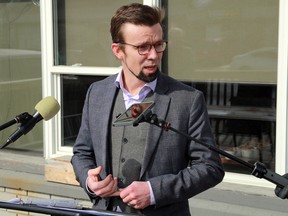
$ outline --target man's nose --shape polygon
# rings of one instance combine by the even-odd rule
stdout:
[[[159,53],[157,53],[155,48],[156,47],[152,46],[148,53],[148,58],[151,58],[149,59],[153,58],[153,59],[157,58]]]

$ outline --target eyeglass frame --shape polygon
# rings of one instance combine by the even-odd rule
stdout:
[[[137,49],[139,55],[146,55],[151,51],[152,47],[152,45],[157,53],[161,53],[165,51],[168,43],[168,41],[162,40],[163,41],[159,41],[153,44],[147,44],[137,45],[139,46],[128,43],[124,42],[118,42],[119,44],[132,46],[133,47]],[[158,44],[158,43],[162,43],[162,47],[165,43],[165,46],[163,50],[161,51],[157,51],[156,47],[154,46]],[[144,46],[149,46],[149,50],[148,48],[144,53],[142,52],[140,52],[140,48]]]

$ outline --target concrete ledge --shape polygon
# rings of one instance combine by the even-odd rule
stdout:
[[[288,215],[288,210],[287,208],[288,200],[283,200],[274,195],[274,189],[270,188],[235,184],[222,182],[214,188],[212,188],[190,199],[189,203],[192,214],[199,216],[213,215],[214,216],[242,216],[246,215],[261,216],[281,216]]]
[[[0,169],[8,170],[17,171],[28,173],[39,174],[43,175],[44,173],[44,159],[42,155],[39,155],[39,153],[35,153],[26,151],[3,149],[0,153]]]
[[[257,216],[287,216],[287,212],[283,212],[279,210],[271,209],[266,209],[270,207],[274,204],[270,204],[265,208],[260,208],[248,206],[243,206],[243,205],[218,202],[207,200],[204,201],[200,199],[195,199],[190,200],[190,207],[192,215],[203,216],[211,215],[216,216],[246,216],[250,215]]]
[[[72,199],[88,200],[88,197],[80,186],[75,186],[57,183],[50,182],[46,181],[44,175],[40,175],[15,171],[7,170],[0,169],[0,187],[13,188],[13,189],[24,190],[40,193],[46,194],[50,194],[55,196],[68,197]]]

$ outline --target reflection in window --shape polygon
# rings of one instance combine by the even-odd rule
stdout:
[[[205,96],[212,127],[218,144],[220,148],[249,162],[261,161],[266,164],[268,168],[275,169],[275,134],[277,63],[278,27],[278,19],[279,1],[269,0],[262,0],[260,5],[258,0],[237,0],[233,1],[227,0],[218,1],[208,0],[196,0],[190,1],[180,0],[169,2],[167,10],[167,34],[169,45],[167,58],[163,68],[172,76],[203,91]],[[241,165],[222,156],[222,161],[227,171],[245,173],[251,173]]]
[[[276,117],[275,110],[276,102],[275,98],[276,94],[276,85],[264,84],[246,84],[224,83],[202,83],[198,82],[194,83],[188,82],[184,83],[191,85],[203,92],[205,97],[208,108],[208,112],[212,128],[215,135],[216,142],[221,149],[227,152],[253,164],[257,161],[264,163],[269,168],[275,170],[275,135]],[[238,163],[225,157],[221,157],[224,166],[226,171],[246,173],[250,174],[252,170],[248,170]]]
[[[276,83],[277,77],[277,58],[279,1],[269,0],[237,0],[233,1],[227,0],[218,1],[208,0],[203,1],[199,0],[187,1],[183,0],[169,2],[167,11],[168,21],[168,29],[167,33],[169,44],[168,66],[170,75],[180,80],[196,80],[200,81],[211,80],[233,82],[247,82]]]
[[[30,1],[0,1],[0,66],[1,70],[0,85],[0,94],[1,102],[0,111],[1,115],[0,124],[10,121],[17,115],[24,112],[29,112],[31,115],[34,111],[34,106],[42,99],[41,58],[40,25],[40,9],[39,5]],[[43,149],[43,131],[41,122],[34,127],[32,131],[27,134],[5,148],[11,148],[23,151],[38,152],[42,153]],[[0,132],[1,142],[4,143],[10,134],[15,131],[18,125],[14,125]]]
[[[125,4],[132,3],[131,1],[123,1],[107,0],[103,1],[87,0],[71,0],[67,1],[63,0],[54,0],[54,4],[57,9],[57,20],[55,20],[58,35],[55,35],[58,39],[57,49],[55,55],[56,56],[55,63],[57,65],[92,66],[118,67],[119,63],[111,51],[111,44],[112,42],[110,34],[110,20],[116,9]],[[144,1],[132,1],[135,2],[141,3]]]

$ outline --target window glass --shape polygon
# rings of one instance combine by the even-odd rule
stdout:
[[[106,77],[103,76],[90,76],[68,75],[61,75],[62,97],[62,104],[61,108],[62,118],[62,135],[63,141],[62,139],[63,146],[73,146],[77,136],[80,127],[82,115],[82,111],[87,90],[92,82],[98,81]]]
[[[195,80],[204,81],[211,80],[233,82],[247,82],[276,83],[278,31],[278,16],[279,2],[274,0],[234,0],[236,1],[224,0],[217,1],[209,0],[194,0],[190,1],[181,0],[169,2],[167,14],[168,16],[168,29],[169,51],[168,60],[169,74],[174,77],[181,80]]]
[[[84,66],[107,67],[116,67],[120,66],[119,62],[114,56],[111,49],[110,22],[112,16],[117,9],[122,5],[135,2],[142,3],[142,1],[115,1],[111,0],[105,1],[85,0],[81,1],[77,0],[61,1],[54,0],[54,33],[54,37],[57,38],[54,42],[55,49],[54,58],[55,65]],[[83,106],[86,93],[90,84],[95,81],[103,79],[105,77],[95,73],[95,76],[75,75],[61,75],[61,108],[62,142],[61,146],[73,146],[80,126]]]
[[[108,0],[104,1],[86,0],[78,1],[80,0],[71,0],[67,1],[62,0],[53,2],[57,5],[58,12],[57,13],[57,31],[58,44],[56,44],[55,63],[57,65],[89,66],[103,66],[107,67],[120,66],[119,63],[114,56],[111,50],[110,20],[115,11],[122,5],[134,2],[142,3],[142,1],[120,1]]]
[[[274,169],[275,159],[275,112],[277,69],[278,19],[279,2],[274,0],[221,0],[217,1],[209,0],[194,0],[190,1],[181,0],[177,1],[170,1],[164,5],[167,10],[166,19],[168,46],[168,51],[163,68],[171,76],[203,91],[205,96],[212,127],[218,145],[223,150],[253,164],[257,161],[261,161],[269,168]],[[226,157],[222,157],[222,161],[227,171],[245,173],[252,173],[241,165]]]
[[[54,22],[55,38],[54,42],[56,50],[54,55],[55,57],[54,61],[55,65],[84,66],[109,67],[121,66],[114,56],[111,49],[110,20],[115,11],[122,5],[135,2],[142,3],[142,1],[115,1],[111,0],[105,1],[83,0],[84,1],[72,0],[67,1],[61,0],[61,1],[53,0],[54,8],[55,18]],[[62,146],[73,146],[80,126],[83,106],[86,93],[90,84],[95,81],[101,80],[105,76],[96,76],[72,75],[61,75],[61,90],[62,99],[61,103],[62,115]]]
[[[211,124],[217,143],[221,149],[252,163],[260,161],[266,164],[268,168],[274,169],[275,159],[275,117],[277,65],[278,1],[270,0],[238,0],[234,1],[226,0],[217,1],[207,0],[194,0],[190,1],[181,0],[177,1],[163,1],[163,6],[166,10],[165,30],[168,41],[168,48],[164,56],[162,67],[163,72],[189,85],[194,86],[204,92],[208,107]],[[111,51],[111,41],[109,33],[109,24],[111,16],[119,6],[130,2],[121,1],[102,2],[89,0],[81,1],[54,1],[57,5],[56,45],[55,64],[60,65],[89,66],[119,66]],[[61,75],[62,93],[62,136],[64,141],[61,145],[72,146],[79,129],[83,103],[88,86],[92,82],[105,77],[96,76]],[[228,158],[222,157],[223,163],[227,171],[246,173],[251,172]]]
[[[41,64],[40,19],[40,9],[38,1],[0,1],[0,69],[1,73],[0,80],[0,96],[1,100],[0,113],[1,113],[0,120],[1,125],[13,119],[20,113],[27,112],[32,115],[34,111],[34,107],[42,98]],[[30,132],[5,148],[24,150],[43,153],[43,131],[42,124],[40,121]],[[9,135],[21,125],[14,124],[9,127],[2,130],[0,134],[2,144],[5,143]]]

